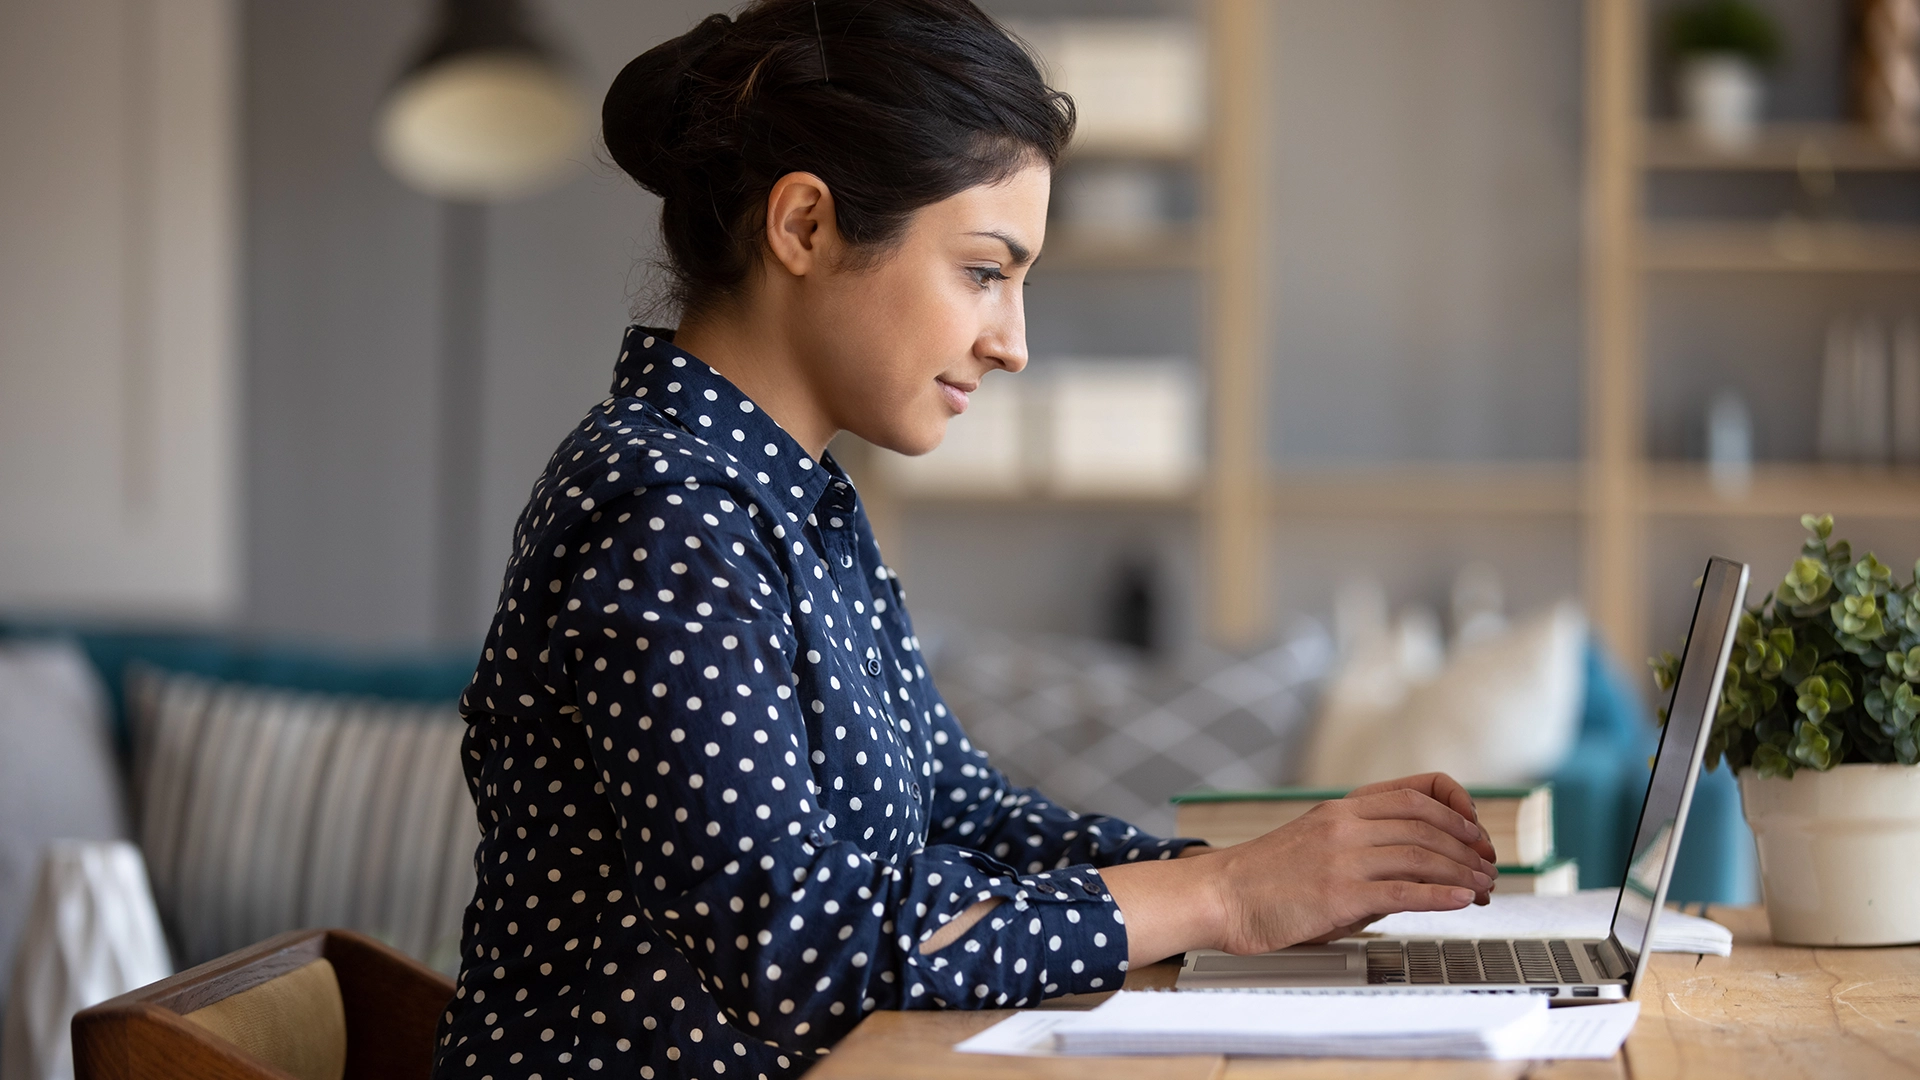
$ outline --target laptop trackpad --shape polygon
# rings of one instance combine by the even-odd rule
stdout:
[[[1273,953],[1250,956],[1239,956],[1213,951],[1197,951],[1189,953],[1176,984],[1177,988],[1332,986],[1364,985],[1366,973],[1364,947],[1357,944],[1336,944],[1321,946],[1299,946]]]

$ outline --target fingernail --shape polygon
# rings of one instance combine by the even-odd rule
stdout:
[[[1483,892],[1491,889],[1492,877],[1486,873],[1475,872],[1476,883],[1478,887],[1478,891]]]
[[[1466,905],[1473,902],[1476,895],[1474,891],[1463,888],[1455,888],[1450,890],[1451,895],[1455,902],[1462,905]]]
[[[1497,875],[1498,871],[1495,864],[1483,858],[1480,861],[1480,867],[1481,871],[1489,875]]]

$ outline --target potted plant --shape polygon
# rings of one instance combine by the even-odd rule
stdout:
[[[1678,63],[1678,90],[1684,114],[1699,140],[1716,149],[1733,152],[1749,148],[1757,135],[1764,94],[1761,73],[1778,62],[1781,51],[1780,35],[1771,18],[1746,0],[1705,0],[1674,10],[1668,25],[1668,44]]]
[[[1811,535],[1778,588],[1741,616],[1707,750],[1708,768],[1725,759],[1739,780],[1745,814],[1756,835],[1768,915],[1776,942],[1813,945],[1883,945],[1920,942],[1920,587],[1913,578],[1903,585],[1870,551],[1856,561],[1846,540],[1832,540],[1833,518],[1802,517]],[[1660,688],[1671,689],[1679,661],[1670,652],[1652,661]]]

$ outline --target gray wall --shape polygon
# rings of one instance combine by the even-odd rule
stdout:
[[[1288,0],[1276,8],[1272,249],[1275,261],[1272,441],[1275,457],[1288,466],[1336,460],[1571,459],[1579,454],[1581,4],[1524,0],[1455,0],[1440,5],[1391,0]]]
[[[435,586],[444,550],[438,504],[443,212],[433,201],[405,189],[375,161],[370,134],[378,101],[424,33],[431,4],[341,0],[330,4],[252,2],[245,6],[245,463],[248,479],[246,623],[264,631],[369,646],[477,638],[491,609],[515,514],[554,444],[604,391],[631,302],[629,274],[649,254],[654,201],[605,165],[583,159],[573,180],[553,193],[485,212],[484,334],[475,373],[481,435],[477,557],[464,632],[438,625]],[[558,0],[538,6],[556,37],[577,57],[589,98],[596,103],[621,64],[711,10],[707,2],[606,3]]]

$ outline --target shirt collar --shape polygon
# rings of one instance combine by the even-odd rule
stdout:
[[[812,458],[785,430],[715,369],[672,344],[673,331],[636,325],[628,326],[610,390],[613,396],[643,399],[690,433],[731,454],[740,467],[768,488],[789,512],[801,519],[811,513],[830,483],[844,484],[835,490],[845,492],[852,486],[829,454],[824,465]]]

